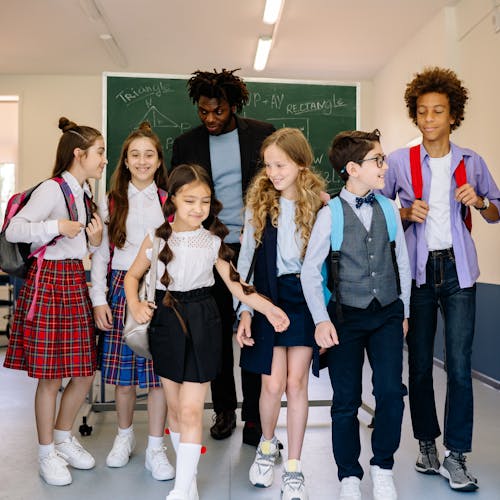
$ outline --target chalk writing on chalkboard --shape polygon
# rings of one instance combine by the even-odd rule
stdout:
[[[322,82],[302,82],[279,80],[245,80],[249,91],[249,104],[243,109],[242,116],[270,122],[277,128],[288,127],[298,127],[310,141],[314,154],[314,167],[328,182],[329,192],[338,191],[343,183],[333,174],[329,164],[327,152],[333,136],[343,130],[355,130],[357,121],[357,85],[347,85]],[[195,107],[187,95],[186,83],[189,76],[116,74],[105,74],[104,97],[105,127],[109,162],[106,176],[108,180],[118,160],[122,143],[126,136],[144,120],[149,121],[161,140],[168,166],[170,160],[173,141],[178,136],[193,127],[201,125]]]

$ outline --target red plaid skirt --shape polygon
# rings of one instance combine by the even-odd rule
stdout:
[[[20,292],[15,309],[11,334],[4,364],[8,368],[26,370],[29,376],[40,379],[55,379],[69,377],[92,376],[96,369],[96,337],[91,305],[82,260],[66,260],[44,260],[40,274],[35,313],[32,322],[26,319],[34,293],[35,284],[36,264],[31,267],[25,283]]]

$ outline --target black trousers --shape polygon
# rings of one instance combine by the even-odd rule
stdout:
[[[211,383],[212,398],[215,413],[219,413],[225,410],[236,410],[237,402],[234,375],[234,362],[232,338],[235,315],[233,308],[233,298],[219,274],[215,270],[215,284],[213,288],[213,294],[219,310],[222,323],[222,365],[221,372]],[[242,420],[260,422],[259,401],[261,389],[261,376],[241,369],[243,399],[242,408]],[[239,244],[228,244],[235,253],[233,260],[236,267],[240,246]]]

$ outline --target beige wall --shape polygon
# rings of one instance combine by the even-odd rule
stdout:
[[[399,50],[372,82],[360,82],[360,129],[370,130],[378,126],[383,135],[383,146],[387,152],[403,145],[418,135],[418,131],[407,117],[403,99],[405,85],[415,72],[427,65],[443,65],[455,69],[464,80],[471,93],[465,122],[452,138],[456,143],[475,149],[485,158],[496,180],[500,184],[500,141],[498,137],[500,110],[499,90],[500,86],[500,33],[494,34],[490,11],[492,7],[491,0],[462,0],[453,7],[445,8],[414,37]],[[24,189],[50,174],[53,164],[56,145],[59,137],[57,122],[59,116],[64,115],[77,122],[102,128],[102,75],[78,76],[56,75],[1,75],[0,80],[0,95],[20,95],[18,189]],[[498,255],[500,248],[500,225],[487,225],[474,213],[474,232],[482,270],[481,281],[500,284],[500,268]]]
[[[48,176],[52,171],[57,143],[60,135],[57,119],[61,116],[66,116],[76,122],[100,128],[102,119],[101,76],[29,75],[1,75],[0,80],[0,95],[19,95],[19,158],[17,174],[17,189],[25,189]]]
[[[373,81],[373,119],[382,132],[384,149],[388,152],[402,146],[419,135],[418,131],[407,116],[403,98],[406,83],[411,79],[414,73],[429,65],[439,65],[453,68],[463,80],[470,93],[463,125],[452,135],[452,140],[458,144],[475,150],[485,159],[496,182],[500,185],[500,147],[499,132],[500,102],[500,33],[495,33],[492,23],[492,3],[488,0],[462,0],[453,7],[445,8],[395,55]],[[473,210],[473,234],[477,247],[481,272],[480,282],[500,284],[500,225],[489,225]]]

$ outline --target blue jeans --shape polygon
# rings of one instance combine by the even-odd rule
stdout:
[[[473,401],[471,367],[471,355],[474,332],[476,287],[460,288],[458,281],[454,256],[451,249],[437,252],[430,252],[426,269],[426,284],[417,288],[413,281],[411,297],[409,331],[407,338],[409,361],[409,397],[414,437],[419,440],[435,440],[441,433],[437,417],[432,375],[434,344],[437,320],[437,310],[440,309],[444,323],[445,351],[445,366],[447,374],[447,387],[444,420],[444,446],[449,450],[463,453],[471,451],[473,420]]]
[[[403,397],[406,393],[406,389],[402,383],[402,363],[403,341],[402,325],[404,314],[402,303],[399,299],[383,308],[375,299],[365,310],[342,305],[343,321],[337,321],[334,303],[329,303],[329,312],[338,334],[340,344],[328,349],[328,368],[333,390],[332,415],[332,443],[334,456],[338,467],[339,480],[351,476],[363,477],[363,470],[359,462],[360,449],[359,422],[357,416],[358,410],[362,402],[362,369],[366,350],[373,373],[372,377],[373,391],[376,400],[375,423],[371,441],[373,454],[370,464],[386,469],[392,469],[394,462],[394,454],[399,446],[404,405]]]

